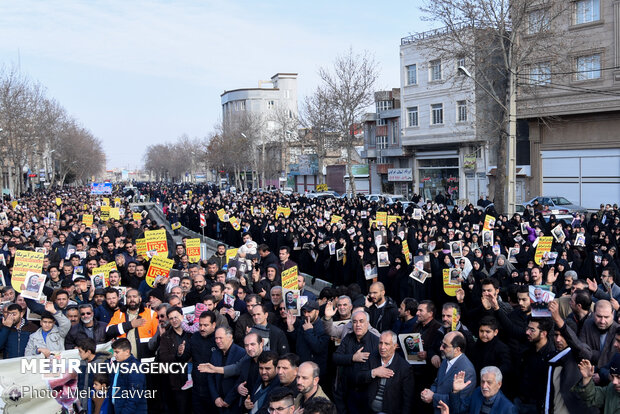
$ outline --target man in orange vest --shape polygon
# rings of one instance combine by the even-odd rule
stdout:
[[[106,330],[108,339],[115,338],[127,338],[131,343],[132,354],[140,360],[154,356],[148,347],[148,342],[154,336],[158,329],[158,320],[157,313],[149,308],[142,305],[142,299],[137,289],[129,289],[126,294],[126,308],[116,310],[109,323]]]

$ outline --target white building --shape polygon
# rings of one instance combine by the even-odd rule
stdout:
[[[474,80],[458,68],[462,66],[475,77],[475,72],[468,58],[457,56],[438,56],[435,43],[442,40],[443,30],[437,30],[412,35],[401,39],[400,54],[401,80],[401,145],[413,154],[413,190],[425,198],[434,198],[438,193],[449,194],[453,200],[467,199],[475,204],[479,197],[489,194],[489,183],[488,174],[492,169],[492,147],[488,144],[490,132],[494,110],[486,94],[478,89]]]

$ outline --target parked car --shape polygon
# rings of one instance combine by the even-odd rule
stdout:
[[[555,213],[552,210],[547,212],[543,212],[543,217],[546,222],[550,221],[549,220],[551,215],[555,215],[556,220],[564,222],[566,224],[571,224],[574,217],[573,214],[567,213],[563,213],[559,212]],[[516,214],[523,215],[527,205],[521,204],[516,204]]]
[[[368,201],[378,201],[382,200],[387,204],[392,204],[396,202],[397,201],[405,201],[405,197],[403,195],[381,194],[369,194],[365,196]]]
[[[527,205],[528,204],[532,205],[536,199],[542,205],[547,205],[553,214],[582,213],[587,213],[587,209],[579,205],[573,203],[564,197],[558,196],[538,196],[523,204]]]

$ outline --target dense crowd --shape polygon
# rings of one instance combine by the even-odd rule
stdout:
[[[138,184],[136,191],[108,196],[119,210],[119,219],[106,219],[101,213],[102,198],[83,189],[65,188],[3,201],[0,217],[3,316],[0,345],[4,358],[37,356],[47,358],[61,350],[78,348],[82,366],[110,361],[108,353],[97,352],[96,346],[113,340],[113,364],[190,363],[184,371],[172,374],[133,373],[76,377],[78,389],[155,390],[154,398],[94,396],[64,403],[65,412],[122,413],[210,412],[231,413],[439,413],[612,413],[620,411],[620,331],[617,326],[620,297],[620,212],[617,205],[602,205],[599,211],[560,220],[546,206],[535,204],[511,218],[498,213],[483,199],[477,205],[445,206],[438,200],[415,199],[409,207],[355,198],[320,198],[302,194],[284,195],[278,192],[230,193],[205,185]],[[175,244],[168,233],[169,257],[175,264],[168,278],[157,278],[152,286],[146,281],[151,255],[137,253],[136,245],[148,230],[164,228],[147,214],[136,217],[129,204],[140,196],[162,206],[167,219],[221,242],[214,255],[191,262],[185,242]],[[10,286],[16,251],[44,251],[42,301],[29,298],[30,285]],[[295,317],[282,290],[282,272],[298,267],[298,288],[303,304]],[[94,287],[93,270],[115,262],[107,288]],[[86,214],[93,214],[93,225],[83,223]]]

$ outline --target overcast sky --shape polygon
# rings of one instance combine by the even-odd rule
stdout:
[[[0,0],[0,66],[20,65],[22,72],[46,86],[48,96],[54,98],[102,141],[107,157],[107,168],[140,168],[146,145],[168,142],[185,133],[192,137],[208,136],[220,118],[220,95],[225,90],[258,86],[258,80],[266,80],[278,72],[297,72],[300,100],[318,84],[317,71],[320,66],[329,67],[334,58],[352,46],[355,51],[367,50],[374,54],[381,71],[378,89],[399,87],[399,38],[433,27],[422,21],[418,10],[421,0],[360,1],[314,0],[310,1],[234,0],[156,1],[152,0],[60,1]]]

